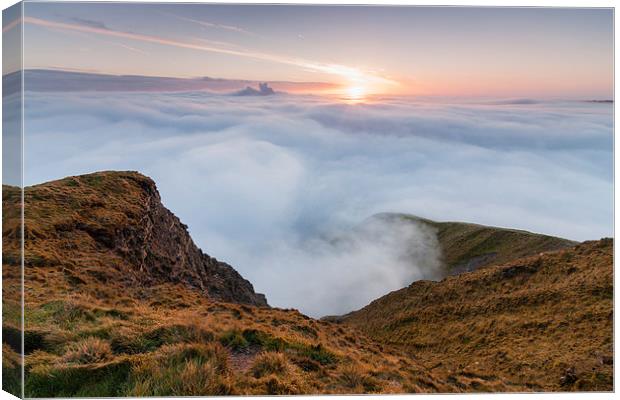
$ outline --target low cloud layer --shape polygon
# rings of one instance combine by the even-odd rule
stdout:
[[[414,280],[433,278],[438,265],[434,234],[414,225],[388,227],[367,217],[385,211],[410,213],[433,219],[465,221],[530,230],[580,240],[613,235],[612,204],[612,105],[599,103],[514,101],[458,102],[397,98],[386,98],[370,104],[346,104],[317,96],[284,95],[265,98],[212,95],[199,92],[173,93],[26,93],[26,184],[31,184],[99,170],[139,170],[157,181],[164,203],[187,224],[197,244],[206,252],[235,266],[275,306],[296,308],[315,316],[348,312],[388,292],[406,286]]]
[[[102,74],[60,70],[40,69],[26,69],[24,73],[25,90],[40,92],[172,92],[205,91],[222,94],[235,92],[244,89],[249,86],[259,86],[260,81],[224,79],[206,77],[184,78]],[[275,81],[269,83],[276,91],[297,92],[305,92],[333,89],[339,87],[335,84],[316,82],[297,82]],[[21,71],[3,75],[3,86],[12,88],[17,87],[21,90]]]

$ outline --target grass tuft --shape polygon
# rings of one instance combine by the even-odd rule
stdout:
[[[255,378],[260,378],[272,374],[282,376],[287,374],[292,367],[291,366],[283,354],[270,352],[259,355],[255,360],[251,369],[252,373]]]
[[[69,363],[87,364],[103,362],[109,360],[112,356],[112,350],[109,342],[99,338],[93,337],[89,337],[71,345],[62,358],[64,362]]]
[[[232,394],[232,388],[228,375],[228,359],[227,353],[217,342],[208,345],[200,344],[189,344],[167,345],[161,348],[155,357],[146,358],[137,364],[132,370],[128,392],[129,396],[178,396],[221,395]]]

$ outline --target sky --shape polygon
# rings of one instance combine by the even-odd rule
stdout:
[[[25,3],[25,68],[52,68],[103,73],[177,77],[209,76],[229,79],[274,80],[334,83],[349,92],[458,96],[513,96],[579,98],[611,98],[613,73],[612,9],[487,8],[410,7],[205,5],[193,4],[50,3]]]
[[[231,264],[276,306],[297,308],[312,316],[347,313],[418,279],[438,279],[441,262],[436,233],[418,224],[388,222],[375,215],[388,212],[411,214],[439,221],[459,221],[526,230],[581,241],[613,236],[613,102],[587,101],[613,98],[612,10],[600,9],[520,9],[389,7],[349,7],[26,3],[24,22],[25,55],[24,178],[26,185],[103,170],[135,170],[155,179],[164,204],[186,224],[197,245],[206,253]],[[19,74],[6,74],[16,65],[4,64],[4,86],[17,90],[3,93],[4,121],[16,134],[3,136],[19,141]],[[269,81],[277,92],[269,96],[241,96],[237,90],[260,81]],[[5,44],[19,37],[20,25],[4,19]],[[131,74],[121,78],[104,74]]]

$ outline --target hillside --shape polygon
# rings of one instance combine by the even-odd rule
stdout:
[[[562,250],[520,259],[447,278],[439,282],[419,281],[374,301],[362,309],[342,317],[343,325],[356,327],[383,344],[395,346],[413,354],[436,374],[461,387],[465,387],[459,378],[486,379],[500,377],[518,386],[538,391],[595,390],[613,391],[613,240],[601,239]],[[469,390],[488,390],[481,381]]]
[[[25,396],[30,397],[80,396],[162,396],[244,394],[392,393],[557,390],[612,390],[613,361],[612,322],[613,317],[612,240],[606,239],[516,260],[445,278],[439,282],[420,281],[376,300],[363,309],[343,317],[341,323],[311,319],[295,310],[272,308],[234,268],[207,255],[195,246],[184,224],[163,206],[153,180],[134,172],[103,172],[58,180],[25,189]],[[19,189],[3,186],[3,388],[19,395],[20,349]],[[496,246],[498,258],[522,252],[516,240]],[[444,231],[437,227],[444,242],[471,225],[449,223]],[[500,229],[472,226],[473,231]],[[457,247],[445,254],[458,254]]]
[[[104,172],[58,180],[25,189],[25,354],[25,397],[83,396],[144,396],[247,394],[448,392],[463,391],[399,351],[373,341],[354,328],[311,319],[296,311],[270,308],[263,297],[230,266],[202,253],[191,240],[185,226],[162,205],[153,181],[135,172]],[[3,388],[19,395],[20,305],[17,294],[20,282],[19,259],[19,190],[4,186],[3,191],[3,285],[11,289],[3,299]],[[497,390],[507,386],[499,379],[491,379],[486,383]]]
[[[435,228],[443,259],[443,263],[446,269],[446,275],[457,274],[474,270],[484,266],[504,263],[515,259],[574,246],[577,242],[551,236],[533,233],[521,230],[510,229],[458,222],[439,222],[407,214],[384,213],[374,216],[387,221],[404,221],[426,225]]]

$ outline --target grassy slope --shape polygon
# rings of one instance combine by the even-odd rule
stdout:
[[[448,272],[452,274],[470,271],[488,265],[495,265],[523,257],[574,246],[576,242],[556,237],[533,233],[521,230],[494,227],[458,222],[438,222],[406,214],[382,214],[388,218],[397,218],[418,223],[424,223],[436,229],[439,243],[441,247],[443,259]]]
[[[611,254],[611,244],[589,245],[552,263],[547,273],[519,274],[504,281],[491,274],[498,266],[435,283],[421,282],[381,299],[349,319],[350,324],[337,324],[308,318],[294,310],[282,310],[216,302],[178,282],[135,285],[134,272],[116,254],[94,243],[90,235],[65,230],[73,219],[97,213],[96,221],[121,222],[138,204],[122,202],[118,191],[127,189],[114,172],[80,178],[77,186],[72,178],[27,189],[26,320],[26,396],[74,396],[338,393],[398,392],[522,391],[532,389],[560,389],[558,377],[574,364],[579,379],[568,388],[610,388],[611,266],[600,262]],[[18,251],[14,238],[19,227],[14,205],[17,198],[13,189],[3,187],[3,275],[5,287],[15,286],[19,280]],[[18,303],[5,298],[3,328],[5,333],[3,377],[18,377],[15,351],[6,340],[17,335]],[[63,197],[62,206],[52,205],[45,199],[50,195]],[[425,289],[426,296],[411,295]],[[592,274],[585,272],[591,263]]]
[[[473,272],[449,277],[440,282],[420,281],[376,300],[361,310],[344,317],[345,325],[354,326],[383,343],[403,347],[432,368],[433,372],[458,385],[464,385],[463,379],[482,377],[502,377],[520,386],[536,390],[613,390],[613,243],[610,238],[599,241],[583,243],[571,248],[513,261],[504,265],[487,267]]]
[[[26,302],[26,395],[34,397],[67,396],[184,395],[233,394],[270,394],[453,391],[458,389],[427,372],[420,364],[367,338],[352,328],[313,320],[293,310],[280,310],[209,301],[183,288],[164,285],[145,295],[144,301],[122,296],[117,299],[100,300],[87,296],[65,296],[60,293],[44,302]],[[2,349],[8,357],[15,353],[5,345]],[[275,366],[269,360],[270,355],[278,358]]]
[[[141,273],[124,264],[124,259],[108,248],[93,240],[93,236],[83,230],[70,229],[78,221],[108,228],[139,212],[140,202],[139,178],[126,173],[99,173],[26,188],[26,258],[25,289],[26,396],[90,396],[256,394],[455,391],[462,389],[436,377],[416,361],[371,340],[354,328],[311,319],[294,310],[282,310],[216,302],[181,282],[143,281],[132,275]],[[3,193],[3,246],[3,277],[6,287],[19,285],[19,243],[12,239],[19,231],[19,213],[13,213],[18,191],[5,187]],[[16,380],[20,366],[9,361],[18,359],[13,339],[19,337],[18,326],[10,321],[19,320],[19,302],[7,301],[4,310],[3,377]],[[98,226],[88,228],[90,232],[100,232]],[[502,381],[488,382],[501,388]]]
[[[14,250],[21,246],[20,223],[21,210],[20,203],[21,192],[15,188],[3,184],[3,208],[2,221],[3,233],[2,300],[3,309],[2,318],[3,332],[2,389],[18,397],[22,397],[21,386],[21,357],[19,357],[21,342],[21,336],[18,331],[21,326],[21,287],[20,283],[21,271],[19,257],[14,257]],[[11,350],[5,343],[10,343],[17,352]],[[10,334],[17,329],[17,335]],[[4,328],[9,327],[10,331]],[[13,249],[12,255],[10,249]]]

